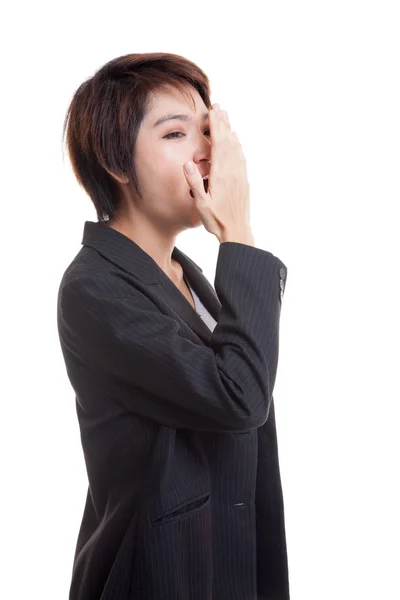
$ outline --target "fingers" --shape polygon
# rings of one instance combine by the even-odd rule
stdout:
[[[189,187],[192,192],[193,196],[196,200],[203,199],[206,195],[202,176],[196,164],[191,161],[186,161],[184,164],[184,173]],[[194,165],[194,168],[191,168],[190,164]]]
[[[227,112],[224,110],[221,111],[224,121],[229,128],[230,128],[230,124]]]
[[[223,130],[224,126],[221,115],[221,111],[217,108],[219,104],[215,104],[209,112],[209,119],[210,127],[211,139],[215,141],[222,137],[224,129]]]
[[[233,133],[231,129],[230,122],[226,111],[220,109],[218,104],[214,104],[209,112],[209,116],[211,139],[215,142],[230,137]]]
[[[222,117],[223,121],[226,125],[230,127],[230,124],[227,112],[225,110],[221,110],[220,107],[221,106],[217,103],[216,103],[212,105],[212,109],[217,115]]]

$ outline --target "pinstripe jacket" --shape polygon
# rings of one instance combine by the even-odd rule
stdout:
[[[199,266],[175,246],[172,257],[181,264],[186,278],[218,323],[212,333],[181,292],[153,259],[132,240],[101,222],[86,221],[81,249],[63,273],[58,293],[57,318],[59,338],[68,376],[75,393],[77,414],[88,478],[88,488],[73,561],[69,600],[289,600],[289,589],[283,499],[279,465],[273,394],[278,362],[280,311],[287,273],[284,263],[268,251],[232,241],[219,244],[214,290]]]

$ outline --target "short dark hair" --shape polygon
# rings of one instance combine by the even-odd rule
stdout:
[[[117,217],[120,198],[116,181],[109,173],[107,169],[118,176],[127,177],[140,198],[141,196],[134,160],[134,149],[140,125],[147,112],[149,95],[172,85],[195,103],[188,89],[188,84],[197,90],[207,108],[211,109],[209,80],[206,74],[193,62],[179,55],[168,53],[143,53],[123,55],[108,62],[91,77],[83,82],[75,92],[68,108],[63,125],[63,134],[74,174],[93,202],[99,222]]]

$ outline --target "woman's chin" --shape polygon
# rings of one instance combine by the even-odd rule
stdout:
[[[192,203],[191,210],[186,212],[186,219],[187,226],[191,228],[200,226],[202,223],[202,221],[198,211],[193,202],[195,202],[190,198]]]

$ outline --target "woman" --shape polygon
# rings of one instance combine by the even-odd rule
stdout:
[[[284,515],[272,392],[277,372],[280,310],[288,268],[271,253],[255,247],[250,225],[249,192],[245,161],[238,138],[231,129],[227,115],[210,102],[209,80],[201,69],[187,59],[170,53],[130,54],[110,61],[75,92],[63,128],[74,173],[95,205],[98,221],[85,223],[81,249],[63,274],[58,295],[58,330],[68,376],[76,394],[76,405],[89,484],[73,565],[69,600],[220,600],[289,599],[289,592]],[[178,233],[202,224],[220,242],[214,290],[199,266],[174,245]],[[194,171],[186,169],[193,161]]]

